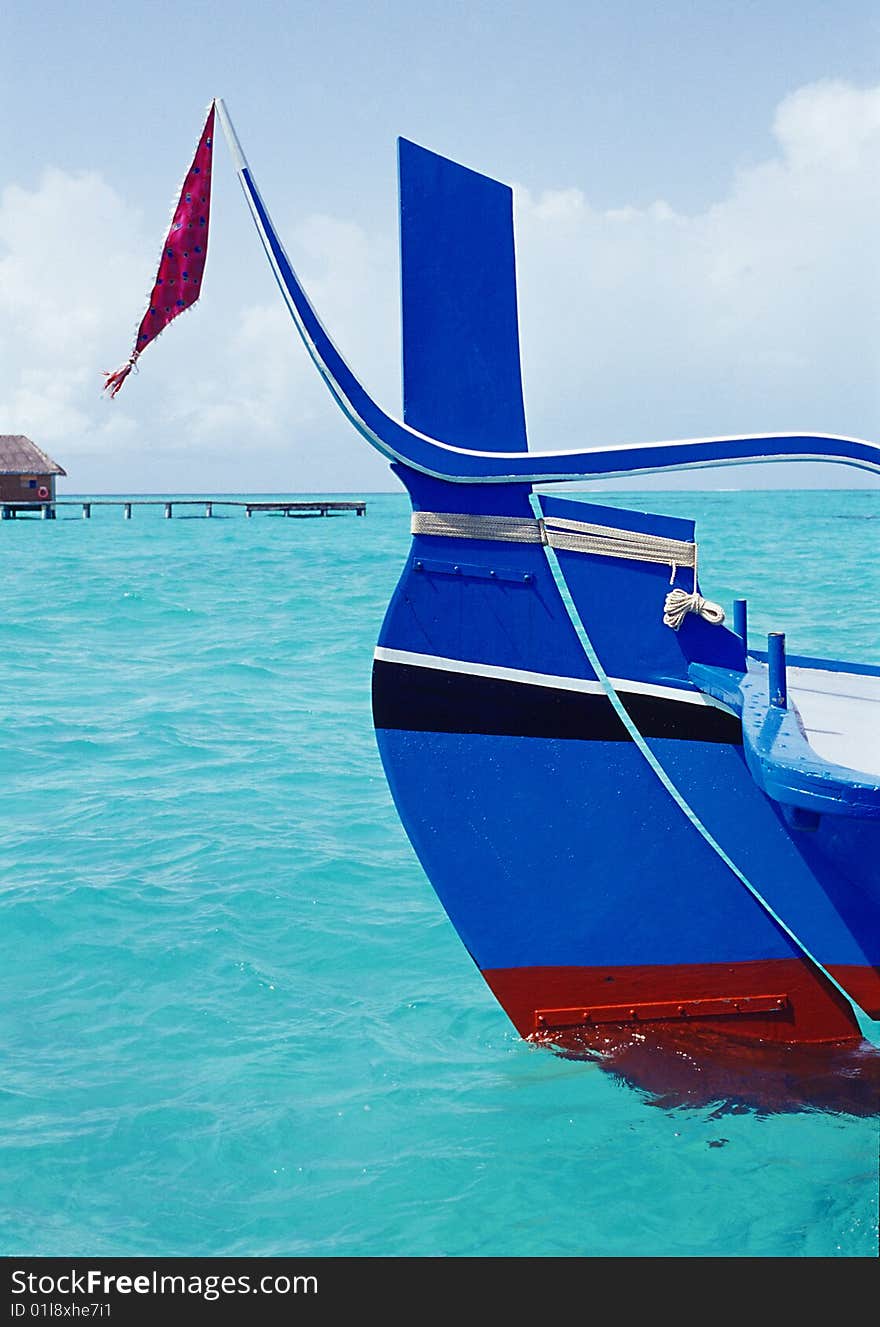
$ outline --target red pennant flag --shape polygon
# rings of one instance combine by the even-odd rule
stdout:
[[[149,304],[137,332],[133,351],[127,363],[115,372],[105,374],[105,390],[115,397],[143,351],[178,315],[193,305],[199,298],[207,253],[210,215],[212,164],[215,108],[212,103],[194,158],[185,179],[164,246]]]

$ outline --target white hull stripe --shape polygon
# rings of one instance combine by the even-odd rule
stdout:
[[[470,675],[487,678],[597,695],[605,695],[603,684],[596,679],[584,679],[461,660],[377,646],[373,657],[378,661]],[[617,693],[643,695],[720,709],[737,717],[735,711],[722,703],[698,691],[618,678],[609,678]]]

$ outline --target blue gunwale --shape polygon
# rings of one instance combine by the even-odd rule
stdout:
[[[727,705],[741,716],[743,731],[743,746],[746,762],[757,785],[777,804],[806,811],[863,819],[880,819],[880,781],[867,774],[822,759],[807,742],[795,710],[778,708],[770,704],[766,672],[760,670],[741,672],[695,663],[688,670],[693,681],[704,693]]]

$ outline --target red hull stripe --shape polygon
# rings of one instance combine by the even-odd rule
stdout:
[[[642,1020],[655,1026],[699,1019],[700,1028],[730,1033],[740,1038],[798,1044],[859,1040],[860,1034],[851,1007],[838,991],[804,960],[788,959],[724,964],[600,968],[584,967],[538,967],[484,970],[484,978],[522,1037],[591,1025],[585,1014],[601,1011],[595,1020],[608,1033],[617,1025],[629,1031]],[[829,968],[837,980],[846,975],[849,990],[864,992],[866,1008],[880,997],[880,974],[875,968]]]
[[[852,997],[871,1018],[880,1020],[880,966],[833,965],[827,964],[827,971]]]

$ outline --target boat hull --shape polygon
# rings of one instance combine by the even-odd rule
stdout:
[[[850,1004],[803,958],[789,938],[720,864],[628,744],[578,738],[551,739],[379,729],[376,735],[392,794],[414,848],[458,934],[520,1035],[572,1042],[596,1026],[604,1039],[617,1027],[689,1021],[742,1036],[782,1042],[834,1042],[859,1037]],[[374,684],[379,714],[383,681]],[[674,852],[665,854],[663,844],[676,843]]]
[[[373,715],[383,764],[402,823],[446,912],[485,980],[522,1036],[578,1043],[638,1028],[688,1025],[781,1045],[837,1043],[861,1039],[851,997],[867,1012],[880,1011],[880,899],[867,878],[857,883],[817,848],[824,835],[799,833],[753,780],[744,755],[741,718],[694,687],[688,671],[694,661],[745,669],[743,643],[728,630],[697,621],[676,633],[661,621],[671,569],[635,559],[559,554],[567,605],[543,546],[418,533],[383,625],[373,667]],[[648,537],[688,539],[692,524],[572,502],[545,504],[557,518],[614,521]],[[531,511],[514,488],[480,512],[480,496],[467,489],[469,517],[520,517]],[[861,822],[849,821],[833,832],[865,832]],[[428,493],[435,506],[453,495]],[[590,645],[578,637],[578,618]]]
[[[532,485],[740,463],[826,459],[878,472],[880,448],[865,440],[795,433],[628,444],[570,452],[528,452],[520,369],[512,201],[509,188],[406,141],[400,149],[404,420],[398,421],[378,406],[329,338],[284,251],[221,102],[217,104],[245,196],[290,314],[328,389],[356,431],[389,460],[413,501],[413,548],[381,629],[373,677],[374,718],[381,755],[401,821],[450,919],[497,997],[523,1036],[604,1035],[596,1029],[689,1028],[784,1044],[858,1040],[867,1016],[880,1012],[880,883],[877,876],[880,780],[812,759],[793,713],[767,712],[767,686],[759,698],[742,638],[717,623],[721,610],[700,600],[692,522],[535,496]]]

